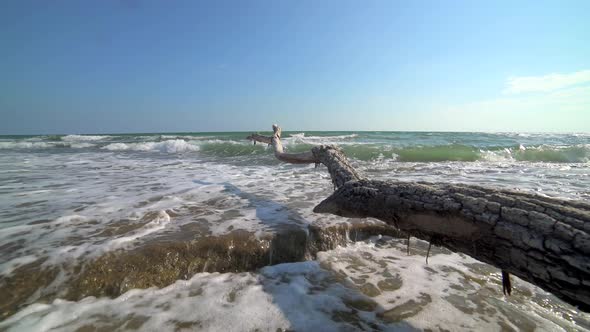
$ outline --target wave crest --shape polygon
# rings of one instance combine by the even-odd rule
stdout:
[[[0,142],[0,149],[37,149],[60,148],[89,148],[95,146],[94,144],[86,143],[80,143],[58,142],[46,142],[24,141],[9,141],[7,142]]]
[[[168,140],[161,142],[154,142],[132,143],[111,143],[101,148],[112,151],[157,151],[167,153],[177,153],[195,151],[199,151],[199,146],[190,143],[183,140],[178,139],[176,140]]]
[[[70,142],[77,141],[97,141],[106,139],[111,137],[112,136],[104,135],[78,135],[72,134],[74,135],[68,135],[61,138],[64,141]]]

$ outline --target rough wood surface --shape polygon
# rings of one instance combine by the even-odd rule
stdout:
[[[272,137],[265,136],[255,133],[245,137],[250,140],[252,140],[256,145],[256,142],[261,142],[267,144],[271,144],[272,142]]]
[[[312,149],[309,162],[320,162],[328,167],[336,191],[313,209],[317,213],[329,213],[345,217],[360,218],[373,217],[384,221],[413,236],[467,255],[500,268],[508,291],[510,291],[508,272],[535,284],[585,311],[590,311],[590,206],[588,202],[570,201],[520,192],[456,184],[413,183],[386,181],[374,181],[362,179],[338,148],[330,146],[319,146]],[[273,125],[274,134],[271,141],[275,149],[275,156],[282,161],[300,163],[305,159],[297,157],[286,157],[280,142],[280,127]]]
[[[318,213],[329,213],[352,218],[372,217],[382,220],[411,235],[468,255],[499,268],[537,285],[585,311],[590,310],[590,204],[555,199],[518,192],[462,185],[394,182],[361,180],[346,183],[313,210]]]
[[[361,179],[360,175],[356,171],[350,164],[348,160],[342,151],[336,147],[323,145],[312,148],[313,155],[323,164],[328,168],[335,189],[340,187],[350,181],[357,181]]]

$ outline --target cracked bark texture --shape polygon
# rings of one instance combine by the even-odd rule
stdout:
[[[583,202],[568,201],[519,192],[455,184],[408,183],[400,182],[361,180],[347,182],[313,209],[318,213],[329,213],[345,217],[356,218],[372,217],[382,220],[411,235],[468,255],[499,268],[537,285],[585,311],[590,311],[590,204]]]
[[[329,213],[345,217],[356,218],[372,217],[384,221],[413,236],[470,256],[499,268],[505,273],[511,273],[544,289],[586,312],[590,312],[590,203],[564,200],[520,192],[457,184],[439,184],[416,182],[375,181],[363,179],[350,164],[341,150],[332,146],[317,146],[303,158],[296,154],[285,154],[280,141],[281,128],[273,124],[274,136],[270,139],[275,149],[275,156],[281,161],[299,163],[321,163],[328,167],[336,191],[313,209],[317,213]]]
[[[360,175],[356,171],[350,164],[342,151],[335,147],[322,145],[317,147],[312,148],[313,155],[323,164],[328,168],[335,189],[340,187],[349,181],[357,181],[361,179]]]

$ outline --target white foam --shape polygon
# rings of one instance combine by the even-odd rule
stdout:
[[[209,144],[222,144],[241,145],[251,145],[251,143],[246,141],[240,141],[228,140],[212,139],[209,139],[201,141],[198,142]]]
[[[124,328],[134,324],[142,330],[173,330],[183,327],[190,330],[225,331],[277,330],[316,331],[355,331],[359,330],[412,331],[416,329],[479,330],[498,330],[501,323],[513,329],[534,328],[539,331],[585,330],[558,312],[559,307],[546,308],[529,300],[528,296],[539,294],[551,302],[556,301],[542,291],[513,277],[514,291],[511,297],[502,297],[499,273],[480,274],[474,272],[481,264],[467,257],[435,251],[427,266],[424,262],[425,245],[414,240],[412,255],[407,256],[400,240],[395,244],[381,248],[375,243],[386,243],[382,239],[318,254],[319,261],[283,264],[263,268],[259,273],[200,273],[185,281],[180,281],[161,289],[131,290],[115,299],[89,297],[76,302],[57,300],[50,304],[32,304],[0,323],[0,328],[9,330],[68,331],[91,327],[107,329],[119,326]],[[387,289],[379,282],[389,278],[399,278],[401,289],[390,283]],[[590,322],[590,315],[579,313],[576,319],[580,322]],[[373,284],[375,291],[367,292],[366,284]]]
[[[290,136],[283,139],[283,143],[288,146],[288,145],[299,144],[310,144],[314,145],[321,144],[345,145],[354,144],[366,144],[366,142],[361,142],[353,140],[354,138],[358,137],[358,134],[341,135],[329,136],[306,136],[305,133],[299,133],[295,134],[290,134]]]
[[[193,151],[198,151],[199,147],[198,146],[185,141],[183,140],[178,139],[174,140],[168,140],[161,142],[128,143],[112,143],[101,148],[112,151],[123,151],[127,150],[136,151],[156,151],[168,153],[177,153]]]
[[[510,150],[506,148],[507,149],[491,151],[489,150],[480,150],[480,155],[483,161],[490,162],[511,162],[515,161]]]
[[[62,138],[63,141],[96,141],[103,140],[109,138],[113,137],[112,136],[106,135],[68,135]]]
[[[72,148],[88,148],[97,146],[95,144],[87,143],[73,143],[69,146]]]
[[[183,135],[160,135],[160,138],[165,139],[181,139],[189,141],[194,140],[204,140],[213,139],[216,137],[214,136],[203,136]],[[149,138],[147,139],[151,138],[153,137],[147,137]]]
[[[306,136],[305,133],[298,133],[294,134],[290,134],[289,137],[292,137],[298,139],[323,139],[327,140],[342,139],[349,139],[358,137],[358,134],[353,133],[353,134],[344,135],[340,135],[330,136],[331,135],[323,136]]]
[[[171,217],[163,210],[159,210],[156,218],[145,225],[140,229],[130,234],[111,240],[106,246],[111,248],[117,248],[127,243],[148,235],[163,229],[170,223]]]
[[[318,260],[322,265],[338,273],[361,291],[366,290],[387,316],[388,311],[395,314],[391,318],[398,319],[402,318],[412,326],[419,329],[442,329],[455,330],[459,327],[469,330],[497,330],[501,321],[517,330],[527,329],[523,326],[535,326],[538,331],[552,331],[575,328],[576,324],[530,300],[534,296],[542,296],[555,305],[567,311],[569,307],[542,290],[513,276],[513,293],[511,297],[503,297],[499,270],[463,255],[445,253],[435,249],[426,266],[424,255],[428,244],[412,238],[411,249],[412,255],[405,255],[406,244],[404,240],[391,240],[387,239],[355,244],[348,247],[318,254]],[[401,282],[401,288],[391,287],[396,282],[387,284],[387,280]],[[590,323],[590,314],[581,314],[580,318]]]
[[[244,273],[200,273],[186,281],[181,281],[162,289],[132,290],[115,299],[89,297],[77,302],[57,300],[50,304],[32,304],[1,323],[0,327],[11,330],[66,331],[76,330],[86,326],[102,327],[121,326],[135,317],[142,330],[174,330],[183,326],[190,330],[222,331],[285,330],[310,331],[354,331],[359,326],[367,328],[372,324],[386,330],[393,330],[398,324],[387,327],[376,322],[373,314],[357,313],[345,303],[351,299],[363,297],[333,281],[329,272],[322,269],[314,262],[281,265],[264,269],[262,274]],[[358,325],[333,318],[337,314],[349,316]]]
[[[0,265],[0,271],[1,271],[0,275],[7,275],[11,274],[13,270],[23,265],[25,265],[33,262],[39,258],[34,255],[24,255],[26,256],[21,256],[1,264]]]
[[[0,149],[41,149],[61,147],[82,148],[86,148],[95,146],[94,144],[86,143],[80,143],[58,142],[50,142],[28,141],[8,141],[4,142],[0,142]]]
[[[53,144],[45,142],[37,142],[15,141],[9,141],[7,142],[0,142],[0,149],[38,149],[50,147],[55,146],[55,144]]]

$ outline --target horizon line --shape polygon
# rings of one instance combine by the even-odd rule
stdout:
[[[421,133],[482,133],[505,134],[590,134],[590,131],[505,131],[484,130],[480,131],[460,130],[305,130],[297,129],[295,130],[284,130],[283,133],[304,132],[346,132],[357,133],[384,132],[389,133],[398,132]],[[146,131],[132,132],[114,132],[66,133],[38,133],[32,134],[0,133],[0,137],[7,136],[62,136],[77,135],[90,136],[94,135],[98,136],[115,135],[135,135],[139,134],[144,135],[173,134],[209,134],[232,133],[272,133],[272,130],[258,130],[244,131],[241,130],[237,131],[173,131],[151,132]]]

